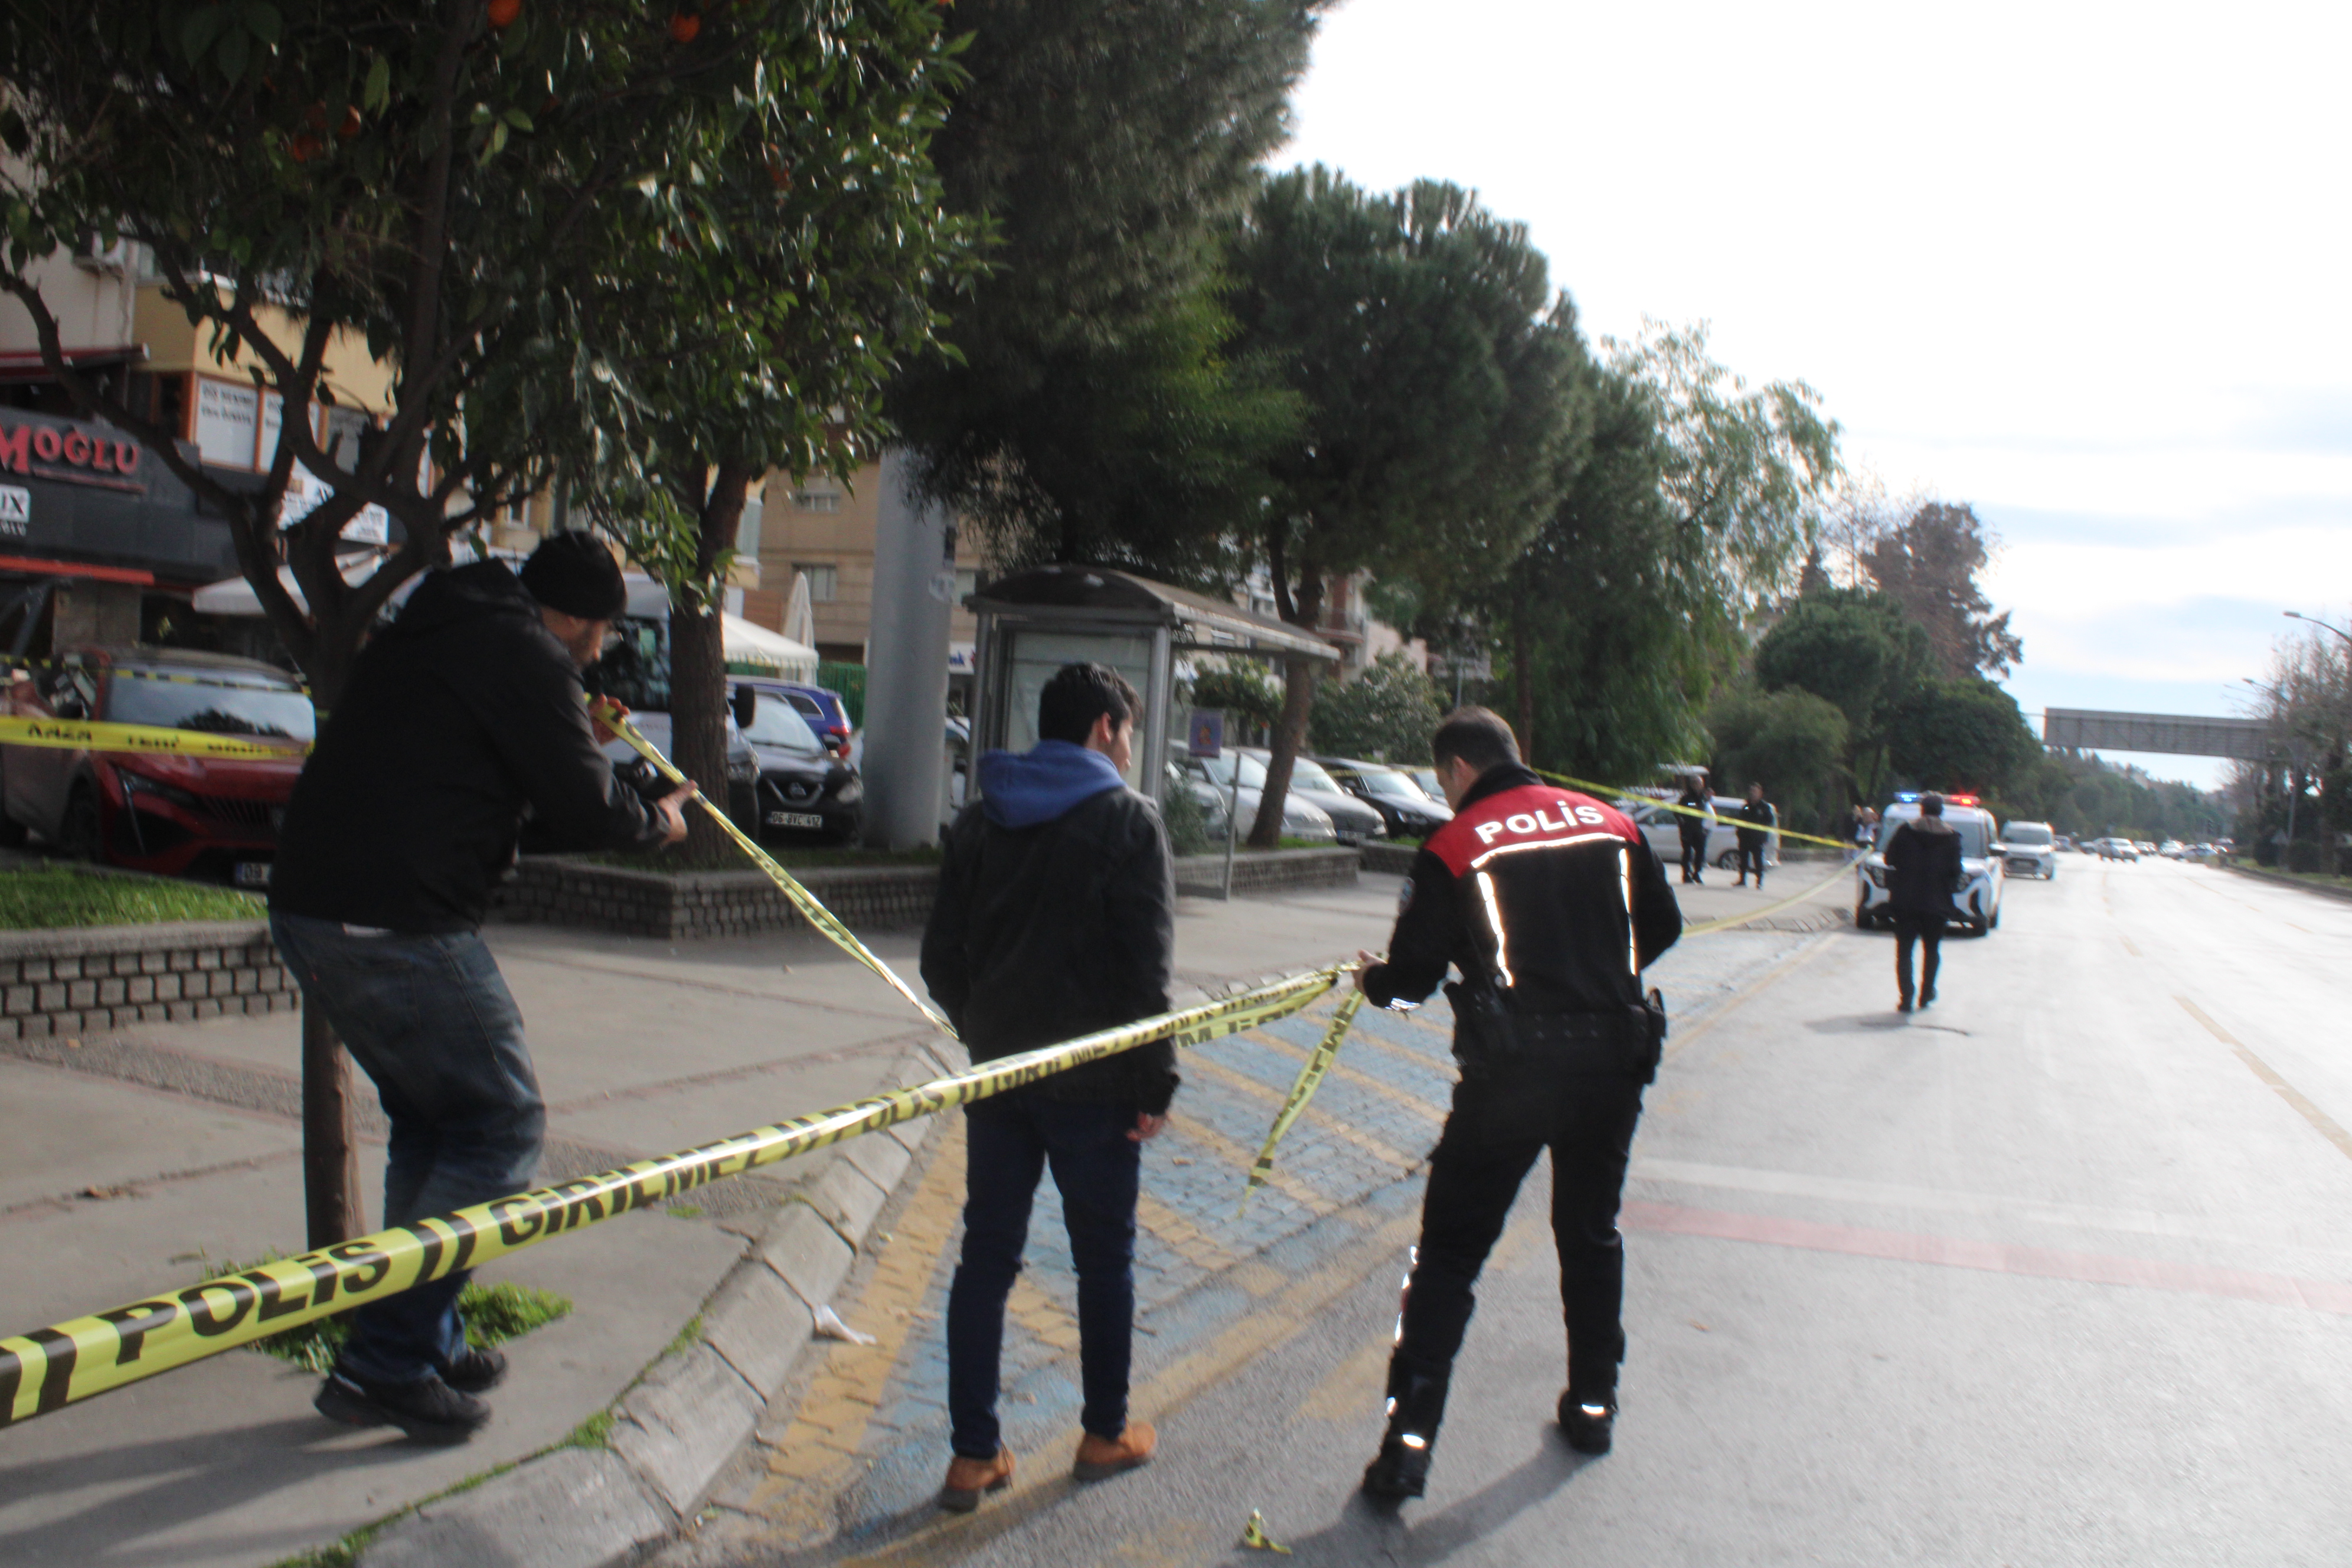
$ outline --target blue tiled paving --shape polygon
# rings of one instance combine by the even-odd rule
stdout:
[[[1145,1152],[1146,1223],[1138,1242],[1135,1377],[1139,1384],[1252,1310],[1253,1298],[1227,1272],[1244,1259],[1302,1274],[1335,1247],[1419,1204],[1419,1165],[1433,1144],[1455,1077],[1449,1052],[1450,1012],[1442,996],[1411,1016],[1361,1009],[1338,1061],[1403,1096],[1333,1071],[1279,1151],[1276,1166],[1293,1191],[1269,1185],[1237,1214],[1245,1172],[1231,1150],[1254,1155],[1301,1065],[1300,1057],[1244,1034],[1185,1052],[1177,1112],[1224,1140],[1223,1150],[1189,1134],[1181,1119]],[[929,1506],[946,1452],[944,1310],[958,1241],[945,1247],[863,1447],[871,1468],[839,1510],[852,1537]],[[1007,1443],[1023,1451],[1076,1426],[1080,1405],[1076,1358],[1008,1318],[1001,1415]],[[1679,946],[1651,971],[1678,1020],[1693,1021],[1810,939],[1799,934],[1730,931]],[[1075,1279],[1058,1194],[1049,1178],[1039,1184],[1024,1278],[1066,1315],[1075,1317]],[[1328,998],[1302,1014],[1265,1026],[1261,1033],[1304,1053],[1319,1042],[1336,1002]],[[1192,1066],[1201,1058],[1265,1087],[1275,1098],[1250,1094],[1220,1073]],[[1417,1163],[1411,1170],[1365,1150],[1339,1128]],[[1150,1226],[1151,1202],[1163,1206],[1174,1237]]]

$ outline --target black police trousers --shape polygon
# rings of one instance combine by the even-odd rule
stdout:
[[[1393,1394],[1421,1377],[1443,1390],[1475,1308],[1474,1287],[1533,1163],[1548,1146],[1552,1157],[1552,1215],[1569,1347],[1569,1388],[1580,1403],[1612,1404],[1625,1343],[1621,1321],[1624,1258],[1616,1218],[1644,1083],[1631,1073],[1562,1072],[1555,1064],[1523,1061],[1467,1068],[1431,1163],[1420,1243],[1411,1276],[1389,1384]]]

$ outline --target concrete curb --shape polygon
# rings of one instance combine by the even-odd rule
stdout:
[[[768,1226],[706,1301],[698,1339],[660,1356],[615,1403],[608,1447],[551,1448],[474,1488],[421,1506],[383,1530],[360,1553],[362,1568],[613,1568],[685,1521],[754,1428],[767,1403],[814,1348],[812,1321],[845,1279],[876,1218],[938,1125],[931,1116],[837,1145],[773,1212]],[[966,1065],[943,1044],[913,1047],[897,1063],[891,1081],[901,1085],[929,1080]]]
[[[2344,901],[2352,901],[2352,889],[2344,889],[2312,884],[2292,874],[2275,872],[2268,868],[2231,864],[2222,868],[2273,885],[2298,889],[2306,892]]]

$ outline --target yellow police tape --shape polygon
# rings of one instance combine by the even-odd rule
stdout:
[[[1593,794],[1598,798],[1640,798],[1649,804],[1676,814],[1695,817],[1707,817],[1713,814],[1675,803],[1639,795],[1630,788],[1608,785],[1530,767],[1530,771],[1544,778]],[[1839,849],[1850,849],[1854,847],[1848,841],[1811,835],[1776,826],[1764,830],[1780,837],[1818,844]],[[1736,820],[1727,826],[1740,826]]]
[[[279,1331],[357,1307],[707,1184],[848,1139],[971,1102],[1163,1037],[1188,1047],[1295,1014],[1337,986],[1346,965],[1287,977],[1223,998],[976,1066],[971,1069],[604,1173],[499,1199],[0,1340],[0,1426],[29,1419]]]
[[[875,973],[950,1038],[957,1037],[953,1025],[868,949],[843,922],[738,826],[630,723],[624,713],[601,698],[590,703],[593,716],[655,766],[670,783],[694,787],[694,798],[780,889],[813,927]]]
[[[311,749],[309,742],[292,739],[247,739],[201,731],[142,725],[89,721],[0,717],[0,744],[111,752],[237,760],[299,760]]]
[[[1332,1021],[1320,1042],[1301,1068],[1250,1171],[1235,1215],[1244,1211],[1252,1195],[1271,1178],[1276,1148],[1307,1107],[1340,1047],[1365,995],[1360,990],[1351,991],[1336,1010]]]

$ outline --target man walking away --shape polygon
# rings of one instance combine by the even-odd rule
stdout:
[[[1675,814],[1682,848],[1681,879],[1685,884],[1702,884],[1709,840],[1717,823],[1707,774],[1702,770],[1685,775],[1684,786],[1676,803],[1688,810]]]
[[[1954,913],[1952,898],[1962,879],[1962,854],[1958,834],[1942,820],[1944,800],[1931,792],[1920,800],[1918,819],[1902,824],[1892,836],[1885,853],[1896,940],[1898,1012],[1909,1014],[1914,1008],[1913,951],[1916,942],[1923,948],[1917,1005],[1923,1008],[1936,1002],[1940,943],[1947,920]]]
[[[1777,808],[1766,801],[1762,783],[1751,782],[1746,799],[1734,812],[1740,825],[1737,831],[1739,886],[1746,886],[1751,867],[1758,889],[1763,887],[1765,849],[1769,834],[1777,826]]]
[[[1423,1495],[1454,1363],[1474,1308],[1474,1285],[1535,1159],[1549,1147],[1553,1165],[1552,1213],[1567,1334],[1568,1385],[1557,1411],[1570,1446],[1592,1455],[1610,1448],[1622,1358],[1623,1257],[1616,1216],[1643,1087],[1654,1075],[1665,1027],[1662,1007],[1643,994],[1640,972],[1678,939],[1683,921],[1660,864],[1632,821],[1599,801],[1548,784],[1522,765],[1508,725],[1488,710],[1466,707],[1447,717],[1433,741],[1436,767],[1456,816],[1419,850],[1385,963],[1365,955],[1358,984],[1377,1005],[1425,997],[1454,965],[1463,978],[1449,985],[1462,1077],[1430,1168],[1422,1229],[1388,1375],[1388,1430],[1362,1483],[1368,1495],[1392,1500]]]
[[[1168,839],[1155,807],[1123,782],[1142,701],[1124,679],[1099,664],[1071,664],[1050,679],[1040,696],[1037,745],[1025,753],[988,752],[977,768],[983,798],[961,810],[944,843],[938,897],[922,944],[921,974],[977,1063],[1166,1012],[1173,957],[1173,870]],[[968,1106],[966,1230],[947,1310],[951,1458],[940,1504],[962,1512],[1010,1482],[1014,1464],[996,1419],[1005,1300],[1022,1262],[1034,1188],[1047,1165],[1060,1192],[1076,1268],[1084,1402],[1075,1477],[1098,1481],[1147,1462],[1157,1443],[1150,1425],[1127,1420],[1134,1295],[1132,1270],[1141,1143],[1159,1134],[1178,1084],[1172,1044],[1163,1039]]]
[[[649,805],[615,778],[591,730],[581,678],[626,604],[622,574],[609,549],[585,533],[561,533],[542,542],[518,575],[497,560],[427,574],[397,618],[362,654],[289,801],[271,881],[271,932],[300,986],[376,1085],[390,1127],[383,1223],[398,1226],[529,1188],[540,1155],[545,1113],[517,1007],[479,931],[491,888],[512,863],[526,815],[549,848],[617,849],[678,841],[684,789]],[[505,1373],[499,1352],[468,1348],[456,1302],[469,1271],[458,1270],[352,1313],[352,1331],[315,1401],[320,1413],[353,1426],[392,1425],[423,1442],[461,1443],[490,1417],[480,1394]]]

